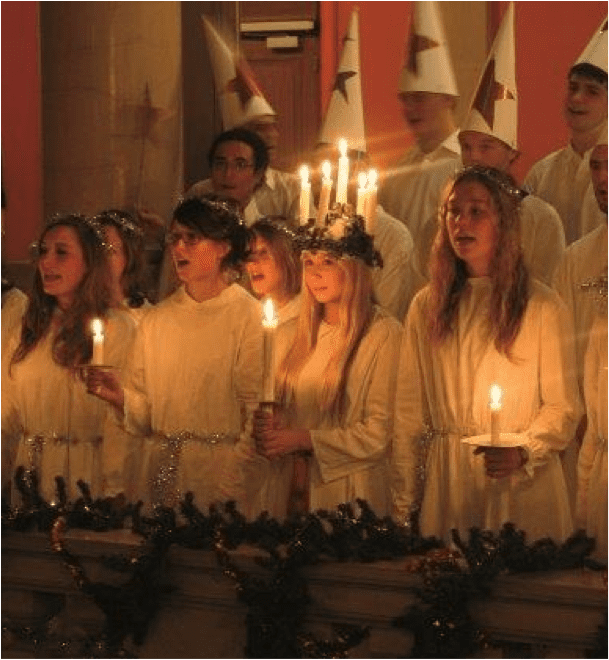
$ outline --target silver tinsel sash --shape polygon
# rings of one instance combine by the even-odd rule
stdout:
[[[86,440],[67,436],[53,432],[41,434],[41,433],[36,434],[24,433],[24,442],[27,453],[28,469],[31,470],[35,469],[39,471],[41,466],[40,463],[43,450],[46,445],[62,445],[73,446],[85,441],[97,447],[102,441],[102,436],[95,436]]]

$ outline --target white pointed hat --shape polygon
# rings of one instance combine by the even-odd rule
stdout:
[[[352,12],[347,32],[343,42],[343,48],[330,100],[319,136],[318,144],[337,144],[340,138],[346,138],[349,148],[363,152],[367,152],[365,133],[361,83],[359,48],[359,12],[356,6]]]
[[[459,95],[450,55],[437,4],[433,1],[418,1],[413,3],[414,7],[407,47],[406,61],[399,76],[398,89],[399,93],[410,92],[429,92],[446,94],[454,96]]]
[[[574,64],[574,66],[578,64],[587,63],[597,67],[607,73],[608,71],[608,21],[606,17],[593,35],[590,41]]]
[[[243,58],[237,58],[206,17],[202,17],[202,22],[214,75],[214,80],[219,100],[222,117],[223,126],[225,130],[235,128],[261,116],[276,115],[257,83],[250,67]]]
[[[461,131],[474,131],[495,137],[514,149],[518,149],[517,134],[517,100],[514,23],[514,3],[510,1],[486,61],[466,118],[461,127]]]

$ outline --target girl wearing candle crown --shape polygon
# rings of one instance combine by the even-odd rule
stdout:
[[[252,498],[246,492],[246,485],[256,488],[255,474],[245,474],[246,468],[265,462],[256,455],[251,438],[251,414],[258,402],[261,383],[262,328],[260,306],[254,298],[232,280],[247,256],[249,232],[228,202],[192,197],[184,201],[175,209],[167,242],[181,288],[146,313],[139,326],[125,387],[104,373],[102,381],[90,383],[91,388],[115,406],[126,429],[144,437],[139,494],[147,503],[173,505],[188,491],[192,491],[197,505],[204,509],[212,503],[235,498],[246,514],[250,513]]]
[[[420,521],[420,533],[450,539],[451,528],[465,535],[472,526],[498,531],[507,521],[526,532],[528,541],[548,536],[561,542],[573,531],[570,510],[559,454],[571,439],[581,413],[576,386],[570,375],[573,357],[565,349],[564,338],[568,333],[564,306],[555,292],[528,276],[519,241],[519,195],[510,176],[493,169],[476,166],[462,170],[448,187],[432,252],[430,284],[415,296],[407,318],[400,359],[396,406],[396,436],[393,449],[395,516],[404,523]],[[496,383],[502,388],[502,405],[497,420],[500,446],[506,431],[519,434],[510,447],[477,447],[464,441],[465,437],[489,434],[493,412],[489,408],[489,388]]]
[[[371,269],[379,261],[371,238],[353,218],[339,218],[326,230],[315,227],[304,241],[302,301],[299,318],[277,330],[278,369],[275,377],[282,422],[263,413],[257,413],[255,429],[259,450],[272,461],[290,454],[309,454],[305,487],[308,491],[310,510],[334,508],[341,503],[365,499],[379,516],[390,512],[390,494],[388,486],[389,455],[395,373],[399,345],[400,325],[394,318],[373,303]],[[275,491],[284,488],[283,510],[270,510],[276,516],[285,515],[287,503],[286,482],[278,478]],[[301,480],[303,473],[297,471],[295,476]]]
[[[100,492],[102,475],[102,430],[107,407],[88,393],[82,381],[76,377],[77,367],[90,362],[93,355],[91,324],[95,318],[103,326],[104,362],[118,369],[122,366],[134,335],[134,324],[127,314],[109,309],[111,299],[106,247],[100,225],[85,216],[67,215],[54,218],[44,229],[37,244],[36,269],[31,299],[21,327],[9,338],[2,378],[2,445],[15,449],[14,462],[3,466],[3,474],[18,466],[36,469],[43,497],[50,499],[56,494],[55,476],[65,477],[70,497],[80,494],[75,484],[80,479],[88,483],[94,496]]]

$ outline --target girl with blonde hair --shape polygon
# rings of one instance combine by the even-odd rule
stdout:
[[[331,509],[342,503],[365,499],[379,516],[390,512],[390,493],[387,485],[395,376],[401,324],[374,303],[371,270],[380,261],[370,236],[365,233],[358,217],[339,218],[327,227],[311,229],[302,242],[303,283],[300,316],[291,324],[286,324],[278,333],[277,397],[281,413],[273,418],[262,413],[257,414],[255,428],[259,451],[272,461],[285,460],[287,465],[297,456],[295,473],[297,502],[291,501],[296,509]],[[279,480],[269,490],[276,497],[268,508],[279,517],[285,515],[287,506],[286,479],[279,485]],[[306,460],[307,471],[298,470],[298,460]],[[287,467],[282,474],[289,474]]]
[[[449,540],[452,528],[466,534],[472,526],[497,531],[508,521],[525,531],[530,541],[547,536],[562,542],[572,531],[570,508],[559,453],[571,440],[581,412],[571,368],[573,357],[564,346],[569,327],[566,311],[556,292],[528,276],[519,241],[519,205],[521,196],[510,176],[495,169],[476,166],[463,169],[449,185],[432,251],[430,283],[414,299],[407,318],[401,351],[396,401],[396,436],[393,449],[395,517],[406,524],[420,522],[420,532]],[[492,414],[489,403],[492,385],[498,385],[503,393],[499,412]],[[499,427],[492,436],[493,418]]]

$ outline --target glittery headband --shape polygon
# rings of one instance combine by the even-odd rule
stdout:
[[[375,249],[373,237],[365,231],[363,216],[353,214],[351,205],[341,205],[328,212],[324,227],[316,226],[312,218],[307,225],[303,225],[297,230],[295,242],[301,251],[325,251],[339,258],[350,257],[359,259],[371,267],[382,267],[383,263],[380,253]]]
[[[184,196],[179,199],[177,207],[179,207],[185,202],[191,199],[195,199],[208,206],[211,211],[215,213],[227,215],[236,221],[240,225],[245,225],[245,221],[242,214],[239,209],[237,203],[228,199],[217,198],[212,194]]]
[[[46,230],[56,225],[68,225],[81,223],[86,226],[91,230],[102,245],[102,246],[107,247],[107,243],[105,239],[105,235],[102,227],[96,218],[82,214],[72,213],[65,214],[57,214],[53,216],[48,220]]]
[[[498,187],[505,193],[514,199],[519,203],[527,193],[516,186],[510,176],[497,169],[478,165],[473,165],[459,170],[454,176],[454,185],[469,175],[476,175],[481,178],[485,179]]]
[[[144,232],[142,228],[134,222],[128,214],[124,212],[112,210],[104,211],[93,218],[93,220],[102,226],[110,224],[114,224],[123,232],[135,238],[143,238]]]

